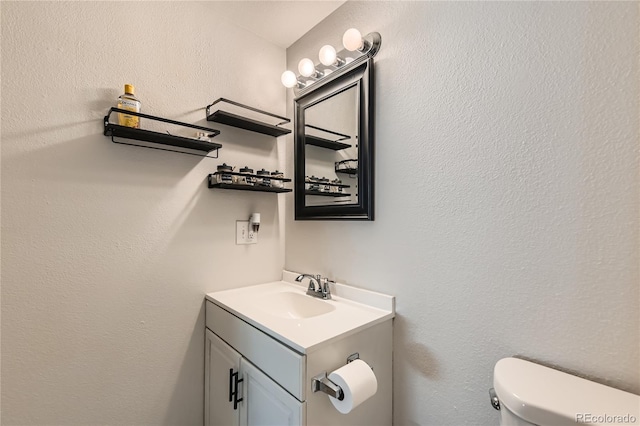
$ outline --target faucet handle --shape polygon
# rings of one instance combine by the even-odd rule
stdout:
[[[323,298],[327,299],[331,299],[331,295],[329,283],[335,284],[335,281],[331,280],[327,278],[323,278],[322,280],[321,289],[323,296]]]

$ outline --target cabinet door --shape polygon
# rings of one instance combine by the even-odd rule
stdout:
[[[209,330],[205,329],[206,333],[205,348],[205,426],[238,426],[240,407],[234,410],[234,404],[231,397],[231,392],[235,389],[236,385],[230,372],[239,373],[241,355]]]
[[[240,422],[241,426],[304,426],[304,404],[292,396],[252,364],[243,358],[241,362],[241,370],[244,380],[242,384],[244,399],[242,406]]]

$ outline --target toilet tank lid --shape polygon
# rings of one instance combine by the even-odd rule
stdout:
[[[540,425],[574,425],[578,423],[597,425],[602,424],[640,424],[640,396],[600,384],[547,367],[517,358],[504,358],[497,362],[494,369],[494,388],[501,404],[526,421]]]

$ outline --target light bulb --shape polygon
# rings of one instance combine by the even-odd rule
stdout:
[[[291,71],[288,70],[284,72],[283,73],[281,77],[281,81],[284,86],[288,88],[291,88],[297,85],[297,78],[295,74]]]
[[[337,57],[336,49],[330,45],[324,45],[319,52],[319,59],[322,64],[326,66],[330,66],[335,64]]]
[[[346,31],[343,36],[343,44],[346,49],[350,51],[355,51],[361,49],[363,46],[363,42],[361,33],[355,28],[351,28]]]
[[[298,65],[298,70],[301,75],[305,77],[309,77],[315,74],[316,73],[315,66],[312,60],[307,58],[301,59]]]

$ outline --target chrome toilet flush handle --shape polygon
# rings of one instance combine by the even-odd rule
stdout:
[[[489,390],[490,400],[492,405],[494,409],[499,410],[501,409],[500,404],[500,402],[494,389],[495,388],[490,388]]]

